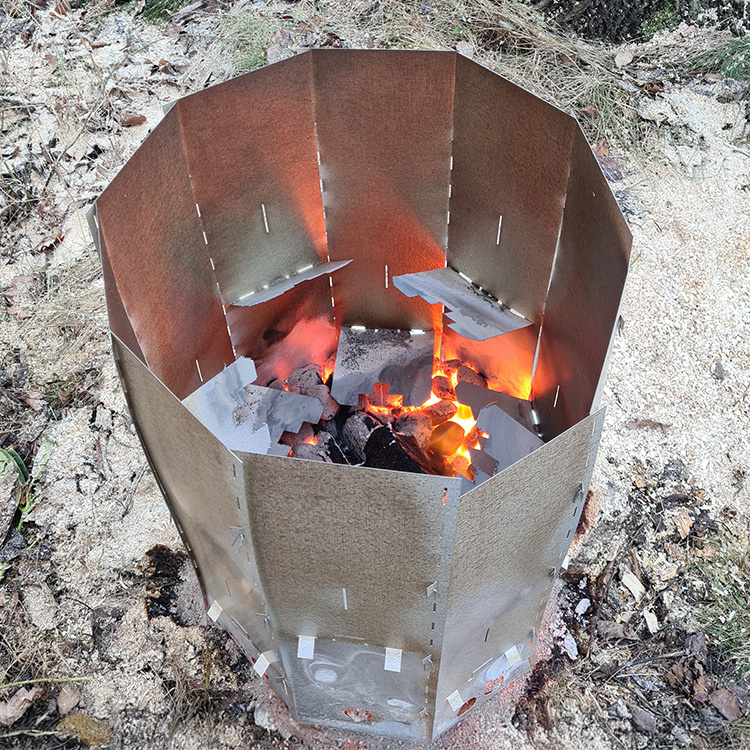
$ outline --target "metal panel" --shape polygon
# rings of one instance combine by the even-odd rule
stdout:
[[[342,635],[366,640],[371,645],[430,653],[438,636],[443,598],[447,589],[451,545],[460,488],[459,479],[322,463],[274,456],[237,453],[244,465],[252,529],[262,531],[255,539],[260,572],[273,607],[273,617],[282,632],[294,637],[300,634],[328,638]],[[433,610],[434,600],[426,589],[435,581],[438,585],[438,608]]]
[[[260,652],[273,651],[276,647],[272,631],[257,613],[266,614],[265,596],[257,572],[247,513],[242,463],[215,438],[124,345],[116,336],[112,336],[113,349],[130,411],[146,454],[193,559],[198,562],[200,577],[207,591],[246,634]]]
[[[265,385],[275,379],[286,379],[291,371],[312,362],[324,365],[335,356],[339,335],[339,329],[332,315],[329,277],[324,276],[302,282],[283,294],[253,307],[227,306],[227,318],[234,347],[238,356],[246,356],[253,359],[258,372],[258,383]]]
[[[315,106],[330,260],[355,259],[332,278],[337,317],[346,325],[363,325],[370,328],[431,329],[433,320],[429,305],[421,299],[404,297],[385,277],[444,267],[447,223],[455,54],[446,52],[341,50],[314,50]]]
[[[312,55],[306,54],[250,73],[179,100],[176,107],[182,126],[190,173],[209,250],[225,302],[230,303],[306,266],[326,260],[327,253],[315,139],[312,88]]]
[[[465,338],[448,327],[446,319],[442,329],[441,348],[443,360],[459,359],[485,377],[490,388],[524,400],[529,399],[532,377],[533,362],[538,339],[538,328],[529,326],[483,341],[477,341]]]
[[[594,156],[580,128],[576,128],[568,190],[558,249],[545,312],[532,398],[540,417],[543,436],[547,439],[562,432],[589,414],[592,409],[616,322],[628,268],[632,236]]]
[[[110,330],[122,340],[141,361],[145,363],[145,358],[136,338],[130,321],[125,310],[120,293],[114,278],[105,242],[95,225],[91,230],[96,232],[97,244],[102,265],[106,304]]]
[[[176,111],[172,109],[126,164],[98,200],[97,205],[101,234],[123,304],[149,368],[178,398],[183,398],[234,360],[222,308],[205,248],[182,147],[182,140]]]
[[[459,56],[456,67],[455,103],[448,254],[448,264],[462,272],[505,304],[537,323],[541,319],[563,207],[575,121],[566,114],[474,62]]]
[[[399,671],[385,670],[385,650],[359,641],[315,638],[312,658],[299,658],[298,639],[281,638],[282,652],[294,694],[297,718],[305,723],[320,724],[348,732],[383,734],[411,740],[430,739],[432,712],[425,709],[425,688],[429,689],[431,674],[423,662],[423,654],[410,652],[400,654]]]
[[[476,670],[490,659],[499,659],[511,646],[528,641],[533,627],[538,627],[556,568],[561,564],[576,528],[583,504],[581,486],[588,487],[595,460],[604,417],[603,409],[461,497],[453,557],[445,635],[438,690],[438,705],[454,691],[464,688]]]

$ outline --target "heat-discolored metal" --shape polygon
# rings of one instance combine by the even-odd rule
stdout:
[[[562,565],[586,495],[604,418],[598,403],[628,266],[631,235],[576,120],[454,52],[315,50],[186,97],[173,106],[95,204],[89,223],[102,261],[113,349],[126,398],[144,450],[198,573],[210,618],[227,630],[300,721],[411,740],[431,740],[526,671],[535,658],[536,636],[555,570]],[[434,356],[456,371],[455,398],[478,418],[476,442],[467,448],[476,472],[443,477],[412,461],[407,472],[290,457],[289,435],[336,441],[344,429],[331,412],[326,433],[312,430],[335,397],[367,428],[364,407],[386,415],[394,404],[418,411],[436,386]],[[292,391],[289,373],[313,364],[315,397]],[[383,446],[396,439],[387,417],[371,426]]]

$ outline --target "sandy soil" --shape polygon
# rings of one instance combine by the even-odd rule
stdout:
[[[86,679],[68,684],[78,705],[71,712],[103,721],[116,748],[227,748],[246,747],[371,748],[402,747],[400,743],[345,737],[294,724],[280,704],[254,678],[234,644],[206,621],[196,581],[130,424],[108,346],[102,282],[82,214],[160,117],[164,103],[228,74],[226,62],[217,57],[211,16],[200,16],[176,33],[142,23],[129,11],[110,12],[94,19],[77,11],[59,17],[48,9],[38,12],[32,36],[0,16],[0,123],[4,169],[27,177],[27,188],[18,187],[17,216],[0,228],[0,381],[1,443],[40,456],[39,445],[49,440],[49,459],[32,490],[36,506],[24,516],[21,535],[9,532],[2,556],[0,684],[41,677]],[[749,511],[750,306],[750,146],[737,144],[747,137],[746,101],[734,101],[731,83],[696,81],[667,87],[656,109],[670,112],[668,122],[652,127],[638,154],[609,151],[624,176],[612,183],[634,233],[633,261],[604,396],[609,410],[594,479],[598,524],[571,557],[571,571],[595,582],[633,532],[634,491],[687,492],[699,509],[747,528]],[[669,728],[653,736],[610,710],[610,704],[585,676],[598,662],[580,668],[579,644],[546,697],[551,730],[531,729],[515,705],[524,685],[511,687],[437,742],[435,747],[644,747],[658,736],[663,747],[682,739]],[[88,740],[81,730],[66,738],[56,729],[63,703],[61,683],[48,685],[29,715],[12,728],[25,730],[3,740],[13,747],[76,747]],[[576,607],[584,589],[566,579],[547,611],[547,640],[559,655],[569,633],[568,605]],[[662,619],[690,632],[690,613],[677,605]],[[663,571],[671,562],[644,544],[639,560]],[[684,729],[696,746],[713,746],[702,726]],[[680,509],[670,507],[663,515],[673,531]],[[146,555],[159,544],[173,555]],[[643,119],[662,117],[645,107]]]

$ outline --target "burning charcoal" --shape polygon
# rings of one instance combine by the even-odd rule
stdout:
[[[422,450],[427,451],[433,430],[432,421],[428,415],[420,412],[402,414],[393,424],[393,430],[401,435],[412,437],[416,443]]]
[[[487,388],[487,381],[484,377],[468,366],[462,364],[458,368],[458,380],[464,382],[484,388]]]
[[[318,399],[324,409],[321,416],[321,421],[327,421],[333,419],[338,412],[339,408],[339,404],[333,399],[327,386],[323,384],[312,385],[303,389],[304,395]]]
[[[312,425],[308,423],[303,423],[302,427],[298,433],[284,432],[280,438],[279,442],[289,446],[293,448],[299,444],[304,443],[308,443],[313,440],[314,436]]]
[[[306,391],[311,387],[322,384],[323,382],[319,365],[311,363],[291,372],[287,380],[287,382],[290,392],[300,393],[307,395]]]
[[[318,445],[309,443],[300,443],[292,449],[291,457],[321,462],[325,462],[326,460],[323,455],[323,452]]]
[[[444,376],[439,375],[432,378],[432,392],[438,399],[449,401],[455,401],[457,398],[450,379]]]
[[[436,473],[427,460],[422,456],[405,441],[401,441],[388,427],[381,426],[372,432],[365,447],[366,459],[364,465],[373,468],[379,468],[416,473]]]
[[[461,360],[457,359],[454,359],[443,361],[436,359],[435,362],[435,367],[450,379],[462,364]]]
[[[333,463],[347,464],[348,462],[333,436],[329,432],[321,431],[318,435],[317,445],[321,453],[329,458]]]
[[[451,470],[455,472],[456,475],[460,474],[472,481],[474,481],[476,471],[468,457],[464,455],[456,455],[448,464]]]
[[[431,419],[433,426],[441,424],[453,417],[457,413],[457,408],[455,404],[449,401],[439,401],[422,409],[422,413],[426,414]]]
[[[275,390],[284,391],[286,390],[286,385],[284,381],[279,379],[277,379],[269,383],[267,387]]]
[[[478,429],[475,425],[466,435],[463,444],[465,448],[474,448],[477,444],[479,440],[480,434]]]
[[[450,456],[458,451],[464,440],[465,434],[463,428],[458,424],[454,422],[445,422],[434,429],[430,442],[430,448],[434,453],[444,456]]]
[[[370,415],[359,411],[353,414],[349,417],[344,425],[342,432],[342,446],[346,454],[351,458],[354,463],[361,463],[365,461],[365,447],[372,432],[381,426],[379,422]]]

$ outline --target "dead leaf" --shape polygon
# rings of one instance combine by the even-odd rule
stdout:
[[[582,116],[586,119],[593,120],[596,115],[597,115],[597,111],[595,107],[591,105],[588,105],[583,107],[580,111]]]
[[[61,689],[56,700],[58,712],[62,715],[69,713],[79,702],[81,697],[81,692],[73,685],[67,682]]]
[[[708,654],[705,634],[701,633],[697,633],[686,637],[685,646],[689,653],[695,657],[697,661],[705,665],[708,659]]]
[[[666,673],[665,678],[668,685],[673,688],[679,688],[684,684],[686,676],[686,670],[684,666],[681,662],[677,662]]]
[[[51,65],[55,68],[58,64],[58,59],[51,54],[50,55],[49,53],[44,55],[44,59]]]
[[[722,73],[706,73],[703,78],[705,82],[710,83],[718,82],[722,80]]]
[[[733,692],[725,688],[720,688],[710,695],[709,699],[713,706],[727,719],[733,721],[739,719],[741,714],[738,698]]]
[[[709,692],[710,688],[707,677],[704,675],[700,675],[693,683],[692,689],[695,700],[701,703],[706,703],[709,699]]]
[[[675,521],[676,526],[681,539],[686,539],[690,532],[693,522],[685,508],[680,508]]]
[[[611,182],[622,180],[624,176],[624,170],[622,166],[613,159],[607,156],[601,156],[598,160],[603,173],[607,180]]]
[[[70,0],[57,0],[53,12],[54,14],[61,17],[70,14],[72,11]]]
[[[615,56],[615,65],[621,69],[629,64],[633,61],[633,53],[627,50],[619,50]]]
[[[597,630],[602,637],[609,639],[618,639],[637,640],[637,638],[626,624],[606,621],[600,621],[597,625]]]
[[[39,687],[34,687],[30,689],[22,687],[6,702],[0,700],[0,724],[7,727],[12,725],[16,721],[22,717],[35,699],[43,693],[43,689]]]
[[[594,153],[597,159],[608,155],[609,151],[608,145],[606,139],[601,138],[597,143],[594,149]]]
[[[122,127],[130,127],[138,125],[145,123],[147,119],[145,115],[139,115],[134,114],[124,117],[121,121]]]
[[[37,392],[31,392],[20,397],[22,401],[23,401],[35,411],[41,411],[45,407],[46,403],[41,393]]]

